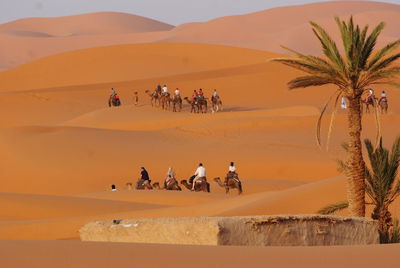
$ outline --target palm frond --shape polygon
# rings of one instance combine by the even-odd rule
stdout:
[[[326,103],[321,111],[317,124],[316,133],[317,146],[321,147],[321,130],[322,120],[325,113],[329,105],[334,97],[337,96],[341,94],[340,90],[338,90],[332,94]]]
[[[317,211],[317,214],[328,215],[332,214],[338,211],[348,208],[349,204],[348,201],[342,201],[337,203],[329,205]]]
[[[382,58],[394,51],[396,48],[400,46],[400,40],[397,40],[393,42],[386,45],[386,46],[379,50],[377,52],[369,61],[367,69],[371,69],[376,63],[382,60]]]

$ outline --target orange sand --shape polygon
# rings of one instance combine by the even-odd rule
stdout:
[[[267,60],[280,55],[274,53],[217,45],[174,43],[151,43],[92,48],[46,57],[0,73],[0,143],[2,191],[0,195],[0,239],[19,240],[45,240],[78,239],[77,230],[86,223],[93,220],[144,217],[224,216],[246,215],[314,213],[323,206],[346,199],[346,182],[336,169],[336,159],[345,157],[339,145],[346,139],[346,118],[341,110],[337,116],[329,152],[319,149],[315,143],[315,125],[321,108],[334,88],[330,87],[288,91],[285,83],[300,73]],[[0,242],[2,264],[25,265],[28,259],[45,267],[69,267],[108,266],[112,254],[114,264],[128,263],[134,258],[137,265],[157,266],[171,254],[181,253],[180,261],[170,263],[178,267],[189,264],[195,251],[205,256],[195,265],[212,267],[220,264],[241,267],[245,263],[253,267],[273,263],[281,267],[291,267],[294,263],[300,267],[343,266],[344,262],[354,267],[372,265],[378,258],[371,260],[373,251],[389,262],[395,259],[383,257],[390,252],[398,250],[397,246],[318,248],[220,248],[176,246],[102,244],[54,241],[4,241]],[[190,114],[188,104],[180,114],[151,107],[149,98],[143,91],[154,88],[158,83],[167,84],[171,90],[177,87],[181,88],[183,96],[189,96],[193,90],[202,87],[209,98],[214,88],[218,89],[224,103],[224,111],[216,114]],[[212,193],[173,192],[157,191],[129,191],[124,188],[127,182],[135,182],[139,175],[139,166],[147,167],[153,181],[162,181],[169,166],[174,166],[179,180],[190,178],[199,162],[203,162],[207,168]],[[388,145],[398,134],[400,93],[389,87],[385,89],[389,94],[390,113],[382,118],[384,141]],[[224,176],[230,161],[236,162],[245,193],[239,197],[234,189],[228,196],[211,178]],[[110,87],[115,87],[121,98],[123,105],[117,108],[106,107]],[[375,129],[373,115],[366,115],[364,121],[364,136],[374,139]],[[29,31],[40,32],[40,25],[32,22],[18,27],[32,27]],[[138,106],[133,105],[133,91],[139,91],[140,102]],[[399,217],[400,200],[393,205],[392,213]],[[44,29],[42,33],[63,34],[55,29]],[[111,183],[117,185],[118,192],[109,192]],[[387,8],[385,4],[367,3],[366,8],[378,5]],[[127,31],[122,24],[118,35]],[[97,35],[96,31],[88,26],[87,31]],[[43,252],[49,252],[44,259]],[[76,257],[66,259],[65,255]]]

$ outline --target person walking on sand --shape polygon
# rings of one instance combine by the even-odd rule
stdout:
[[[111,88],[111,94],[110,94],[113,99],[116,95],[116,92],[114,88]]]
[[[343,109],[347,109],[347,102],[345,97],[342,97],[341,102],[341,108]]]
[[[196,190],[195,189],[195,185],[197,181],[201,180],[206,178],[206,170],[201,162],[195,172],[192,187],[192,191]]]
[[[138,93],[136,90],[134,93],[134,102],[135,106],[137,106],[139,101]]]

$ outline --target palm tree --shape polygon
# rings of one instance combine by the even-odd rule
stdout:
[[[323,28],[316,23],[311,22],[312,29],[322,46],[324,57],[308,55],[286,48],[288,50],[294,53],[297,57],[273,59],[276,61],[306,72],[306,76],[296,78],[288,83],[289,89],[302,88],[331,84],[336,85],[337,89],[323,109],[318,121],[317,134],[317,143],[321,145],[320,132],[321,120],[329,104],[334,100],[334,109],[329,129],[331,129],[336,108],[341,97],[346,98],[348,103],[347,115],[348,123],[348,142],[349,152],[346,164],[348,168],[346,173],[349,188],[348,197],[350,212],[352,216],[365,216],[365,164],[363,159],[361,138],[362,124],[362,96],[368,87],[378,84],[394,84],[392,79],[400,73],[400,68],[392,65],[400,57],[400,53],[392,53],[400,44],[400,40],[391,43],[374,53],[374,49],[379,35],[385,26],[383,22],[378,25],[368,34],[368,26],[361,28],[353,23],[352,17],[348,22],[335,18],[341,34],[344,54],[340,54],[338,47]]]
[[[382,147],[382,141],[380,141],[379,147],[375,150],[370,140],[366,140],[365,143],[370,161],[371,169],[372,170],[366,169],[366,192],[375,207],[371,217],[379,221],[379,232],[381,236],[381,241],[388,241],[389,235],[389,229],[392,224],[392,218],[388,208],[400,194],[400,181],[396,179],[400,161],[400,138],[397,138],[392,147],[391,153]]]
[[[382,140],[380,140],[378,148],[376,150],[371,141],[367,139],[364,141],[368,154],[370,164],[370,168],[367,167],[365,171],[366,185],[366,192],[374,208],[371,217],[379,222],[378,230],[380,234],[381,242],[386,242],[391,240],[389,236],[389,231],[393,223],[389,207],[400,194],[400,181],[397,177],[400,163],[400,136],[395,141],[390,152],[382,146]],[[331,214],[348,206],[348,202],[341,202],[336,204],[330,205],[320,210],[318,213],[323,214]],[[347,167],[345,163],[341,162],[340,163],[341,168],[345,170]]]

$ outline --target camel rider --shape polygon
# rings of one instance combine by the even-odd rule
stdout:
[[[387,98],[387,95],[385,91],[382,91],[381,95],[381,99],[386,98]]]
[[[160,96],[162,92],[162,88],[160,84],[158,84],[156,88],[156,91]]]
[[[180,89],[178,88],[177,87],[174,93],[175,98],[178,99],[180,98]]]
[[[219,95],[216,89],[214,89],[213,96],[215,98],[219,98]]]
[[[149,175],[147,171],[144,167],[141,167],[141,179],[142,183],[143,183],[147,181],[147,183],[150,183],[150,180]]]
[[[167,185],[168,184],[174,181],[176,176],[175,172],[172,167],[169,167],[169,168],[166,175],[165,184],[165,189]]]
[[[192,102],[193,102],[197,101],[198,95],[197,91],[195,89],[194,91],[191,98]]]
[[[168,93],[168,89],[167,85],[164,85],[162,89],[162,95],[166,96]]]
[[[206,169],[204,168],[202,163],[201,162],[195,172],[194,177],[195,175],[192,186],[192,191],[196,190],[195,189],[195,186],[197,182],[201,180],[206,178]]]
[[[236,168],[234,164],[234,162],[231,162],[229,166],[227,175],[225,179],[225,184],[227,184],[229,179],[231,179],[237,177]]]
[[[201,88],[200,87],[198,94],[198,98],[201,99],[199,98],[203,99],[204,98],[204,94]]]

